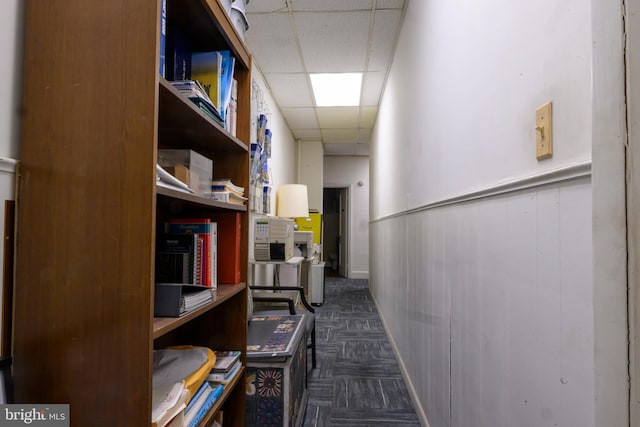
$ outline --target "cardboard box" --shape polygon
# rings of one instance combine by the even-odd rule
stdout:
[[[176,171],[176,168],[181,169],[183,174],[187,172],[184,169],[188,170],[188,177],[185,183],[193,190],[200,195],[206,196],[211,190],[211,184],[213,173],[213,161],[202,155],[192,150],[184,149],[158,149],[158,164],[166,170],[172,168]],[[178,176],[174,175],[175,176],[182,181]]]
[[[310,216],[305,218],[296,218],[295,220],[298,225],[298,231],[312,231],[314,234],[313,242],[318,245],[321,244],[322,236],[322,214],[318,213],[310,213]]]
[[[190,182],[190,171],[188,167],[181,165],[175,165],[177,166],[167,167],[164,169],[170,174],[182,182],[189,186]]]

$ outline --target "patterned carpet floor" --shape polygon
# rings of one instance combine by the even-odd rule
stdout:
[[[368,280],[327,277],[325,281],[325,303],[316,309],[317,368],[313,370],[309,379],[309,398],[303,425],[312,427],[335,426],[345,427],[356,426],[420,426],[399,367],[368,289]]]

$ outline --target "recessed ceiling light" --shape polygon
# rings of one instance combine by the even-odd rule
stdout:
[[[320,107],[327,106],[358,106],[360,102],[361,87],[362,79],[362,73],[322,73],[318,74],[310,74],[316,105]]]

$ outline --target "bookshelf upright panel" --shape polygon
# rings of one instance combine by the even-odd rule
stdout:
[[[155,187],[158,148],[191,148],[213,158],[217,169],[248,189],[249,108],[251,57],[239,39],[218,0],[168,0],[177,22],[193,22],[191,36],[206,49],[229,49],[237,56],[235,77],[238,81],[238,129],[236,138],[189,109],[188,101],[180,100],[166,81],[158,75],[160,0],[129,0],[122,2],[87,0],[33,0],[25,3],[24,109],[17,198],[13,349],[16,402],[21,403],[70,404],[71,426],[141,426],[150,424],[153,350],[167,345],[188,344],[232,347],[246,350],[246,268],[241,271],[242,284],[224,290],[222,299],[179,323],[153,317],[155,242],[164,220],[174,215],[226,211],[240,212],[242,226],[241,265],[247,265],[248,225],[247,208],[218,203]],[[244,388],[241,380],[218,405],[225,413],[225,426],[244,426]]]

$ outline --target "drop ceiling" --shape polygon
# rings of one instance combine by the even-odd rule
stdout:
[[[261,71],[283,116],[296,139],[303,141],[322,141],[327,155],[350,156],[368,156],[372,128],[376,120],[381,94],[384,87],[404,14],[405,0],[250,0],[246,7],[249,28],[244,38],[254,57],[254,62]],[[363,72],[361,103],[360,107],[315,107],[308,73]]]

